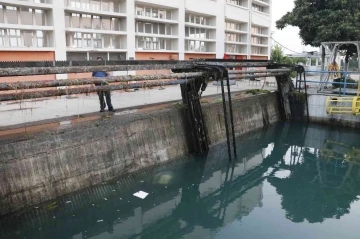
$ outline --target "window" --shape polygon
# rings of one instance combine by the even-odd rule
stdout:
[[[93,34],[93,47],[96,48],[102,48],[102,38],[101,34]]]
[[[210,24],[209,18],[202,16],[187,14],[185,16],[185,22],[186,22],[202,25],[210,25],[209,22]]]
[[[5,38],[6,40],[5,35],[6,34],[5,31],[7,30],[1,29],[0,30],[0,46],[6,46],[7,44],[6,45],[6,41]]]
[[[7,23],[10,24],[17,24],[19,23],[18,20],[17,8],[16,7],[6,6],[6,11]]]
[[[252,9],[256,11],[262,12],[266,12],[264,10],[264,7],[262,6],[260,6],[256,4],[252,4]]]
[[[80,28],[80,14],[72,13],[71,18],[71,27],[74,28]]]
[[[77,32],[78,33],[74,33],[73,40],[73,42],[72,47],[79,48],[83,47],[82,46],[82,34]]]
[[[91,15],[83,14],[81,16],[81,20],[80,19],[79,17],[79,21],[81,21],[81,24],[82,25],[81,28],[88,29],[92,29],[92,17]]]
[[[144,8],[142,7],[136,7],[136,15],[140,15],[140,16],[144,15]]]
[[[37,47],[43,47],[45,46],[44,42],[45,44],[44,39],[44,33],[41,31],[36,31],[36,37]]]
[[[9,28],[9,33],[10,47],[20,47],[21,45],[21,37],[20,30],[10,29]]]
[[[91,40],[92,34],[86,33],[84,33],[83,36],[83,46],[86,47],[90,47],[88,48],[92,47],[92,38]]]
[[[20,11],[20,18],[21,24],[26,25],[33,25],[33,9],[29,8],[21,8]]]
[[[92,29],[95,29],[100,30],[101,28],[101,23],[102,19],[98,16],[93,16],[92,23]]]

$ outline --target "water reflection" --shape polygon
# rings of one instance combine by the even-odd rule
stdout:
[[[197,157],[189,157],[123,177],[115,181],[47,203],[38,207],[1,218],[0,225],[0,238],[57,238],[61,239],[96,238],[227,238],[225,231],[236,225],[232,235],[250,235],[245,227],[237,224],[243,220],[261,222],[265,218],[283,216],[288,222],[301,223],[319,223],[333,218],[339,220],[345,215],[353,212],[351,207],[358,199],[360,192],[360,174],[359,159],[360,138],[356,133],[343,130],[335,130],[324,127],[293,124],[278,124],[267,129],[251,133],[237,140],[238,159],[229,163],[227,156],[227,149],[225,143],[212,147],[210,154]],[[149,196],[142,201],[131,194],[140,190],[148,192]],[[270,191],[273,187],[280,198],[271,200],[269,195],[264,195],[264,191]],[[281,204],[281,210],[270,215],[267,210]],[[279,233],[284,229],[271,228]],[[257,226],[266,228],[265,223]],[[267,205],[264,209],[264,201]]]

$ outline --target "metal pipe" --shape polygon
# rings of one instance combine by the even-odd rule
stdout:
[[[185,63],[171,64],[151,64],[145,65],[141,64],[137,65],[130,65],[92,66],[75,66],[53,67],[29,67],[7,68],[0,68],[0,76],[17,76],[40,75],[60,74],[75,73],[81,73],[99,71],[105,71],[109,72],[114,71],[128,71],[151,70],[159,70],[164,69],[179,68],[190,69],[197,65],[212,65],[228,67],[264,67],[268,66],[268,63],[262,62],[259,63],[255,62],[227,62],[223,63],[219,62],[183,62]]]
[[[293,71],[293,69],[286,68],[288,69],[272,69],[256,70],[232,70],[228,71],[229,73],[229,75],[243,74],[260,73],[281,73],[279,72],[285,73]]]
[[[100,90],[106,91],[130,89],[152,87],[170,85],[174,85],[183,84],[193,79],[175,79],[177,80],[172,80],[164,82],[156,81],[149,81],[141,83],[137,82],[138,83],[123,83],[116,85],[112,85],[100,86],[96,87],[94,86],[74,88],[60,89],[53,89],[41,91],[31,92],[19,92],[7,94],[0,94],[0,101],[23,100],[27,99],[40,98],[59,96],[68,95],[88,93],[96,92]]]
[[[4,101],[19,100],[37,98],[49,97],[67,95],[87,93],[96,92],[99,90],[119,90],[128,89],[141,88],[161,86],[174,85],[183,84],[189,81],[195,79],[175,79],[177,80],[159,81],[157,80],[147,81],[140,83],[122,83],[115,85],[102,86],[94,87],[96,86],[86,87],[73,88],[59,89],[53,89],[41,91],[33,92],[27,92],[23,91],[14,93],[6,94],[0,94],[0,101]],[[254,76],[246,75],[234,77],[230,77],[230,79],[234,79],[236,80],[260,77],[264,77],[279,76],[284,75],[284,73],[273,73],[269,74],[259,74]]]
[[[134,76],[130,75],[122,76],[115,76],[96,78],[83,78],[77,79],[57,80],[35,81],[28,82],[6,83],[0,83],[0,91],[9,90],[27,89],[44,88],[52,87],[71,86],[91,84],[101,83],[105,81],[109,83],[121,82],[138,81],[154,80],[167,79],[180,79],[182,78],[189,79],[197,77],[200,77],[204,74],[201,72],[191,72],[189,73],[163,74],[153,75],[140,75]]]
[[[230,76],[229,78],[233,80],[235,79],[238,80],[242,79],[257,78],[268,77],[279,76],[286,75],[283,73],[267,73],[269,74],[264,74],[250,75],[234,76]]]

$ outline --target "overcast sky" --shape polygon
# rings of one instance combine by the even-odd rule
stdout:
[[[282,30],[276,29],[275,22],[288,12],[294,8],[294,0],[272,0],[273,5],[272,8],[273,9],[272,16],[272,24],[273,38],[287,48],[293,51],[301,53],[303,51],[319,50],[317,48],[313,48],[309,46],[304,46],[298,34],[299,30],[297,27],[288,27]],[[291,51],[284,49],[284,53],[292,53]]]

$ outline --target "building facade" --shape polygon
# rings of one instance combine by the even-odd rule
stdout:
[[[270,51],[271,0],[99,0],[0,0],[0,61],[39,60],[90,60],[100,56],[110,60],[125,59],[148,60],[152,59],[179,60],[198,58],[223,58],[226,53],[228,58],[243,59],[268,59]]]

